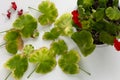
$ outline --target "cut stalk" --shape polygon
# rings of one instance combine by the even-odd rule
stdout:
[[[4,46],[6,43],[4,43],[0,45],[0,47]]]
[[[35,68],[33,70],[27,77],[27,78],[31,78],[30,77],[34,72],[37,68],[38,67],[38,63]]]
[[[5,30],[7,31],[1,31],[0,33],[8,32],[10,30]]]
[[[40,11],[34,8],[30,7],[27,8],[32,9],[36,11],[40,12]]]
[[[7,80],[12,73],[11,71],[4,80]]]
[[[86,74],[90,76],[92,74],[88,72],[80,67],[79,66],[80,70],[81,70],[86,73]]]

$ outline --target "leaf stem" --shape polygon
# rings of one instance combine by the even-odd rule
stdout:
[[[6,43],[4,43],[0,45],[0,47],[4,46]]]
[[[32,9],[36,11],[40,12],[40,11],[34,8],[30,7],[27,8]]]
[[[4,80],[7,80],[12,73],[11,71]]]
[[[27,77],[27,78],[31,78],[30,77],[34,72],[37,68],[38,67],[38,63],[35,68],[33,70]]]
[[[92,74],[88,72],[80,67],[79,66],[80,70],[81,70],[90,76]]]
[[[1,31],[0,33],[3,33],[8,31],[10,30],[5,30],[7,31]]]

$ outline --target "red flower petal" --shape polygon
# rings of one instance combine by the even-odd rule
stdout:
[[[17,6],[15,2],[11,2],[12,6],[12,7],[15,11],[17,8]]]
[[[22,9],[18,11],[18,16],[21,16],[23,13],[23,9]]]
[[[11,16],[11,12],[9,11],[7,11],[7,15],[6,15],[9,20]]]
[[[72,13],[73,16],[76,17],[74,16],[78,17],[79,15],[78,10],[73,10]]]
[[[116,39],[114,39],[114,46],[117,51],[120,51],[120,42]]]

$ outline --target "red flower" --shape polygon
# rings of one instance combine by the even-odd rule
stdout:
[[[79,15],[78,10],[74,10],[73,12],[72,10],[72,15],[73,15],[72,19],[75,24],[81,28],[82,26],[82,25],[79,21]]]
[[[114,42],[114,46],[117,51],[120,51],[120,43],[115,37]]]
[[[16,10],[17,8],[17,6],[15,2],[11,2],[12,5],[12,9]]]
[[[20,16],[23,14],[23,9],[19,10],[17,15]]]
[[[11,12],[9,11],[7,11],[7,15],[6,15],[9,20],[11,16]]]

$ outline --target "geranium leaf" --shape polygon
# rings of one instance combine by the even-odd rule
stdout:
[[[93,39],[91,33],[85,30],[83,30],[79,32],[75,32],[72,36],[71,38],[73,39],[80,49],[83,55],[86,56],[90,55],[93,51],[95,49],[95,45],[93,43]]]
[[[52,44],[50,46],[50,51],[54,53],[54,54],[58,54],[59,55],[67,53],[68,48],[66,42],[65,44],[64,40],[60,40],[52,42]]]
[[[5,46],[7,51],[12,54],[16,54],[18,50],[18,46],[16,40],[12,40],[14,41],[10,41],[6,42],[6,46]]]
[[[58,12],[56,7],[54,3],[49,1],[50,0],[45,0],[47,1],[42,1],[39,5],[38,7],[39,11],[43,14],[39,16],[38,21],[39,21],[41,25],[48,25],[53,23],[56,19],[58,15]]]
[[[75,74],[79,72],[80,70],[79,69],[79,65],[78,64],[80,60],[80,56],[78,52],[74,50],[70,50],[68,53],[61,56],[58,62],[59,65],[64,72],[68,74]]]
[[[9,31],[5,34],[4,39],[6,41],[11,41],[15,40],[20,36],[18,31],[12,30]]]
[[[113,44],[115,37],[111,35],[104,31],[103,30],[100,34],[99,38],[101,42],[105,43],[109,45],[113,45]]]
[[[57,27],[55,27],[51,29],[50,32],[45,32],[43,36],[43,39],[46,40],[54,40],[58,38],[61,32],[61,30]]]
[[[44,48],[41,48],[37,50],[34,51],[30,56],[29,60],[30,62],[38,64],[39,65],[35,67],[37,67],[36,70],[37,73],[41,73],[44,74],[49,72],[53,70],[56,65],[56,60],[54,56],[52,56],[48,49],[46,47],[42,47]]]
[[[106,12],[106,15],[109,19],[114,20],[119,20],[120,18],[120,12],[118,8],[117,7],[113,7],[112,9],[112,7],[108,7],[105,12]]]
[[[23,53],[25,54],[29,54],[33,52],[34,50],[34,46],[33,46],[30,44],[26,45],[25,46],[23,49]]]
[[[31,37],[34,32],[34,31],[37,27],[37,23],[36,19],[29,14],[25,14],[23,15],[22,15],[16,19],[14,23],[13,22],[13,27],[18,30],[19,30],[22,36],[23,37],[28,38],[26,37]]]
[[[26,56],[20,55],[22,54],[18,54],[16,55],[15,55],[11,58],[5,63],[5,68],[9,69],[12,73],[12,74],[16,80],[20,80],[20,79],[24,74],[28,67],[28,62]]]
[[[55,22],[54,27],[56,27],[60,30],[58,31],[61,31],[61,35],[67,36],[71,36],[73,33],[72,20],[72,15],[68,13],[63,14],[61,17],[60,15],[60,19],[59,17]]]

